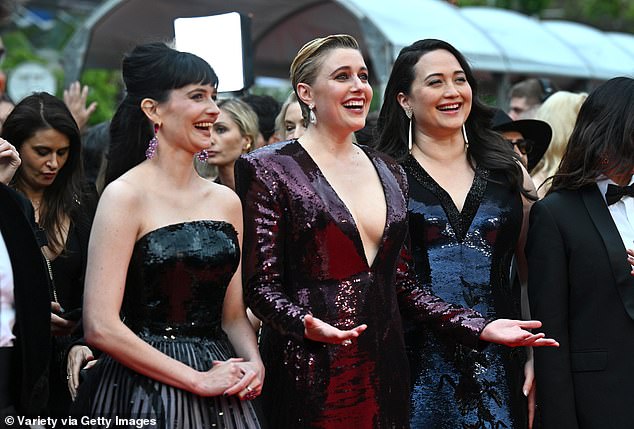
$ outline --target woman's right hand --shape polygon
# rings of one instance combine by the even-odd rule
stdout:
[[[64,319],[58,315],[63,312],[59,303],[53,301],[51,304],[51,334],[54,336],[61,336],[70,335],[74,331],[77,326],[77,322]]]
[[[222,394],[226,396],[233,395],[238,393],[246,388],[256,376],[255,371],[247,371],[246,373],[238,363],[243,362],[243,358],[232,358],[225,361],[213,361],[213,367],[206,372],[202,372],[197,383],[196,391],[195,393],[201,396],[217,396]]]
[[[341,330],[309,314],[304,317],[304,323],[305,329],[304,336],[309,339],[314,341],[326,343],[337,344],[347,346],[351,344],[353,339],[356,339],[368,326],[364,324],[360,325],[350,330]]]
[[[89,347],[82,345],[75,345],[69,351],[67,359],[67,373],[68,387],[72,400],[74,401],[77,395],[77,390],[79,386],[79,382],[80,370],[91,368],[97,362],[94,358],[94,355]]]

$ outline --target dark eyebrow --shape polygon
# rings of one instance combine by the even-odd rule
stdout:
[[[425,81],[426,80],[432,77],[438,77],[438,76],[442,77],[443,75],[443,73],[431,73],[425,77]],[[467,74],[464,72],[465,71],[460,69],[453,72],[453,74],[454,76],[458,74]]]
[[[352,69],[352,67],[350,66],[341,66],[333,71],[329,76],[333,76],[340,72],[341,71],[348,71]],[[369,69],[365,66],[361,68],[360,71],[366,71]]]

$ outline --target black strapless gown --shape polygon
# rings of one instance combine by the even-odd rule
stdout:
[[[522,204],[520,195],[505,184],[505,178],[500,174],[478,169],[462,210],[458,211],[448,193],[438,185],[411,156],[403,163],[410,186],[408,210],[411,242],[415,268],[421,279],[430,285],[434,294],[449,302],[476,310],[487,318],[520,318],[520,289],[510,283],[510,265],[516,246],[522,222]],[[451,338],[428,328],[422,329],[413,325],[406,325],[405,337],[412,378],[411,404],[412,408],[411,428],[438,429],[526,428],[526,402],[521,391],[525,353],[523,348],[513,349],[492,343],[482,350],[476,350],[462,345]]]
[[[125,316],[124,323],[142,339],[165,354],[197,370],[207,371],[215,360],[225,360],[236,356],[221,326],[222,307],[226,288],[239,263],[240,250],[236,232],[231,224],[219,221],[204,220],[187,222],[166,226],[150,232],[139,239],[135,245],[129,267],[122,311]],[[136,419],[157,419],[157,426],[143,426],[169,429],[210,428],[260,428],[253,401],[241,401],[235,396],[201,397],[186,391],[161,383],[130,370],[108,356],[103,356],[80,387],[73,414],[83,416]]]

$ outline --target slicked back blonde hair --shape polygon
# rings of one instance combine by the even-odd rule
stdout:
[[[315,81],[324,58],[329,51],[338,48],[345,48],[354,49],[360,51],[359,45],[355,38],[349,35],[343,34],[337,34],[315,39],[307,43],[299,50],[290,67],[290,76],[292,85],[300,105],[305,123],[308,123],[309,108],[301,99],[297,93],[297,85],[302,82],[312,86]]]

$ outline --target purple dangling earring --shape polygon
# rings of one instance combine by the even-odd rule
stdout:
[[[155,156],[158,143],[157,133],[159,129],[159,125],[158,124],[154,124],[154,135],[150,140],[148,144],[148,148],[146,150],[145,155],[148,160],[152,159]]]
[[[206,162],[209,156],[207,151],[203,149],[204,150],[202,150],[196,154],[196,156],[200,162]]]

